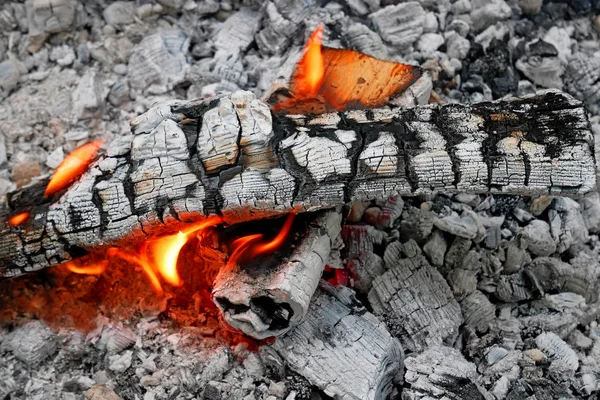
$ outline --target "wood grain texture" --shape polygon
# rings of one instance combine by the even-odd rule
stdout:
[[[441,191],[479,193],[582,195],[595,187],[595,166],[592,135],[583,105],[566,94],[554,91],[524,99],[467,105],[454,104],[421,106],[408,109],[386,108],[317,115],[273,115],[267,106],[248,92],[239,91],[227,97],[205,100],[173,101],[157,105],[132,121],[132,134],[111,142],[106,151],[75,184],[63,193],[47,201],[42,197],[45,181],[9,195],[0,208],[0,276],[9,277],[59,263],[93,250],[144,240],[147,236],[175,232],[184,225],[220,213],[230,223],[279,215],[297,207],[302,211],[325,209],[356,200]],[[12,228],[5,222],[12,214],[26,210],[31,212],[31,219],[19,228]]]

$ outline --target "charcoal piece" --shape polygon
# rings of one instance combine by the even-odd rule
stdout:
[[[122,81],[120,81],[113,84],[110,89],[107,98],[108,100],[113,106],[118,107],[122,104],[129,101],[129,89],[127,83]]]
[[[20,76],[26,72],[25,66],[16,59],[10,59],[0,63],[0,100],[4,99],[4,97],[8,96],[9,92],[17,86]]]
[[[482,292],[478,290],[476,290],[460,301],[460,305],[464,319],[466,324],[473,327],[477,332],[484,333],[488,331],[491,324],[495,319],[496,308]]]
[[[430,234],[433,228],[433,222],[434,214],[430,211],[420,209],[412,206],[407,206],[402,214],[400,226],[400,235],[404,240],[413,239],[420,243],[424,241]]]
[[[288,47],[292,38],[297,31],[298,27],[290,21],[284,18],[279,12],[276,7],[272,2],[268,2],[265,9],[267,22],[263,22],[264,28],[255,35],[256,43],[259,49],[263,54],[272,55],[278,55],[283,53]]]
[[[474,292],[477,287],[477,277],[481,271],[482,267],[481,257],[481,253],[473,249],[469,251],[462,261],[460,265],[448,272],[446,279],[450,286],[455,297],[459,302],[467,296]]]
[[[510,274],[515,273],[520,271],[522,267],[529,263],[531,261],[531,257],[529,253],[525,250],[526,242],[521,240],[517,238],[508,243],[505,254],[505,259],[503,271],[504,274]]]
[[[406,370],[405,375],[406,386],[403,390],[402,398],[409,400],[423,398],[424,394],[429,399],[457,399],[492,400],[491,396],[478,382],[479,375],[475,364],[468,362],[458,350],[449,347],[439,346],[432,346],[419,355],[412,355],[406,358],[405,363]]]
[[[415,1],[402,3],[385,7],[368,16],[377,31],[380,34],[384,41],[397,48],[403,50],[411,46],[421,35],[423,31],[423,25],[425,13],[421,5]]]
[[[460,216],[454,212],[450,215],[439,218],[435,218],[433,221],[434,226],[441,230],[456,236],[462,237],[466,239],[475,239],[483,228],[477,216],[474,212],[465,209]]]
[[[578,53],[571,59],[567,65],[564,78],[566,91],[570,93],[577,98],[585,102],[592,112],[596,113],[600,112],[600,56],[587,56],[582,53]]]
[[[241,8],[240,10],[225,20],[220,29],[215,35],[214,42],[217,51],[224,51],[233,53],[245,50],[251,45],[258,30],[262,16],[258,12],[245,8]]]
[[[538,378],[536,379],[519,379],[514,383],[512,388],[508,393],[506,400],[519,400],[533,397],[537,399],[555,399],[574,400],[577,398],[570,394],[564,386],[551,381],[551,380],[543,378]]]
[[[587,321],[589,308],[582,296],[569,292],[551,295],[547,295],[540,299],[534,300],[519,307],[519,320],[524,328],[523,335],[535,335],[540,332],[551,332],[561,338],[566,339],[571,332],[576,328],[578,324]]]
[[[600,232],[600,193],[596,192],[592,192],[584,198],[579,200],[582,214],[587,230],[591,233],[596,233]]]
[[[354,287],[361,292],[366,293],[371,289],[373,279],[384,273],[384,262],[380,256],[374,253],[374,243],[381,243],[382,236],[372,227],[364,225],[344,225],[341,231],[340,235],[343,240],[345,245],[342,251],[345,266],[354,282]]]
[[[142,90],[153,84],[171,87],[183,80],[185,72],[188,67],[186,56],[189,46],[189,39],[183,31],[177,30],[163,31],[146,37],[138,44],[134,48],[129,61],[127,77],[130,85],[134,88]]]
[[[545,332],[536,337],[535,342],[537,346],[541,350],[552,359],[561,360],[573,371],[577,370],[579,366],[579,358],[573,349],[565,342],[555,334],[550,332]]]
[[[444,258],[448,245],[446,240],[443,235],[441,231],[436,229],[430,237],[423,247],[423,252],[427,255],[428,259],[433,266],[439,267],[444,264]]]
[[[520,0],[519,2],[519,6],[522,12],[527,15],[534,15],[540,12],[541,8],[542,8],[543,0]]]
[[[512,16],[512,11],[509,5],[503,0],[472,0],[472,9],[470,15],[473,22],[473,30],[478,31],[492,25],[501,20],[509,18]]]
[[[369,13],[369,12],[373,12],[378,10],[380,5],[380,0],[346,0],[346,3],[350,10],[354,15],[363,17]]]
[[[74,20],[77,4],[77,0],[28,0],[25,2],[29,24],[29,34],[35,36],[46,33],[54,33],[68,30],[72,25]]]
[[[379,216],[377,223],[377,227],[380,229],[385,229],[390,228],[395,225],[396,220],[401,216],[404,208],[404,202],[401,196],[391,196],[385,200],[380,202],[381,208],[381,213]]]
[[[466,59],[463,63],[464,67],[462,73],[462,77],[464,81],[470,80],[472,75],[478,75],[482,77],[485,83],[489,85],[495,98],[501,97],[516,91],[518,83],[518,79],[512,65],[508,46],[505,42],[493,39],[488,47],[485,51],[481,45],[476,43],[472,44]]]
[[[532,220],[523,230],[523,237],[527,242],[527,249],[536,256],[548,256],[552,254],[556,251],[556,243],[550,232],[550,226],[545,221],[539,220]]]
[[[547,57],[558,56],[558,51],[554,45],[550,43],[544,41],[539,39],[533,41],[526,44],[526,47],[528,55],[532,56]]]
[[[116,1],[108,6],[103,10],[102,14],[104,18],[107,23],[116,26],[129,24],[133,22],[136,14],[136,6],[134,2],[130,1]]]
[[[381,36],[362,23],[352,22],[348,22],[343,29],[343,39],[347,47],[380,59],[386,59],[388,54],[388,48],[382,41]]]
[[[468,239],[461,237],[456,237],[453,241],[448,250],[445,257],[444,268],[445,274],[452,269],[460,267],[464,258],[470,249],[472,245],[472,241]]]
[[[556,88],[560,89],[563,87],[562,76],[564,69],[561,60],[557,57],[525,56],[516,61],[516,68],[537,85],[547,88]]]
[[[497,298],[505,302],[518,302],[534,298],[534,293],[532,292],[531,285],[526,277],[521,273],[516,273],[511,275],[502,275],[498,280],[495,294]]]
[[[589,298],[593,295],[589,292],[596,287],[600,268],[598,266],[598,262],[584,253],[572,260],[573,265],[564,262],[557,258],[547,257],[539,257],[534,260],[524,268],[525,273],[534,286],[540,293],[563,292],[572,292]]]
[[[471,47],[470,41],[459,34],[451,31],[450,33],[446,35],[446,43],[447,53],[449,57],[456,58],[462,60],[466,58],[468,54]]]
[[[373,287],[369,293],[368,297],[375,314],[382,317],[387,323],[393,333],[400,338],[404,348],[414,351],[422,351],[429,346],[443,343],[452,344],[458,335],[458,329],[462,322],[461,310],[446,282],[438,271],[431,267],[424,256],[398,260],[389,266],[390,270],[374,280]]]
[[[52,330],[42,322],[33,320],[14,330],[8,338],[8,349],[13,353],[16,358],[31,367],[35,367],[51,356],[54,355],[57,349],[57,340],[56,336]]]
[[[290,369],[303,376],[313,385],[324,391],[329,396],[346,400],[373,400],[386,398],[391,393],[393,384],[398,382],[403,361],[403,351],[398,341],[387,330],[384,324],[372,314],[363,310],[356,312],[356,305],[352,300],[351,289],[343,287],[334,288],[325,286],[327,291],[319,289],[313,298],[308,312],[303,322],[286,334],[278,338],[273,347],[287,363]]]

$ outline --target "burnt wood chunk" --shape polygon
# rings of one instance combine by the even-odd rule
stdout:
[[[449,286],[442,276],[435,268],[431,267],[424,256],[418,255],[412,258],[402,258],[387,256],[386,265],[389,269],[386,273],[374,279],[372,288],[368,295],[369,302],[373,308],[374,314],[385,320],[395,336],[399,338],[402,343],[403,347],[413,352],[420,352],[433,345],[452,345],[459,334],[459,327],[464,322],[460,307],[455,299]],[[386,256],[391,247],[399,247],[391,244],[386,251]]]
[[[336,399],[351,400],[374,400],[388,398],[392,391],[394,383],[401,379],[403,360],[403,352],[398,340],[391,335],[384,324],[357,302],[351,289],[342,286],[334,288],[324,283],[325,290],[321,289],[316,292],[306,316],[298,326],[286,334],[278,338],[273,347],[286,361],[290,368],[307,379],[311,384],[321,389],[328,395]]]
[[[464,105],[455,104],[420,106],[408,109],[384,108],[317,115],[276,115],[249,92],[239,91],[227,96],[210,100],[173,101],[159,104],[132,121],[132,134],[115,140],[81,178],[64,192],[45,200],[35,186],[9,195],[0,208],[0,277],[8,277],[60,263],[91,251],[141,241],[158,234],[177,232],[184,225],[219,213],[230,223],[279,215],[297,208],[301,211],[314,211],[360,200],[440,191],[478,193],[583,195],[595,187],[595,168],[593,136],[582,104],[564,93],[553,91],[529,98]],[[22,210],[31,212],[31,218],[18,228],[9,226],[6,219]]]

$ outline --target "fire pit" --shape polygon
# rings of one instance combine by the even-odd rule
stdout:
[[[493,75],[477,62],[476,48],[461,50],[465,38],[458,18],[444,40],[451,53],[474,62],[463,67],[465,92],[474,84],[473,74],[492,85],[495,101],[447,102],[450,91],[461,85],[460,74],[451,80],[424,62],[422,66],[390,61],[414,43],[423,55],[434,42],[431,14],[438,15],[415,2],[388,5],[348,2],[347,8],[269,2],[259,9],[195,2],[165,5],[148,5],[137,8],[138,18],[168,14],[221,19],[214,42],[215,54],[197,41],[191,55],[211,62],[204,67],[238,83],[224,88],[204,82],[200,93],[178,75],[186,68],[187,35],[166,30],[142,39],[128,60],[130,93],[121,99],[117,82],[104,95],[116,110],[131,95],[159,100],[134,109],[129,133],[81,140],[48,176],[38,177],[5,195],[0,204],[0,378],[0,397],[115,399],[292,399],[551,398],[594,395],[596,391],[600,270],[600,198],[597,194],[593,128],[578,85],[570,82],[569,94],[555,88],[504,99],[498,79],[515,73],[492,64],[492,56],[511,62],[498,47],[500,38],[482,39],[481,60],[488,56]],[[37,38],[28,51],[36,52],[76,21],[75,12],[92,12],[69,1],[52,1],[49,9],[36,0],[25,5]],[[258,60],[256,51],[279,60],[280,73],[262,93],[242,90],[244,79],[231,77]],[[474,30],[482,30],[478,19],[512,12],[502,0],[494,1],[495,13],[478,4],[453,3],[452,14],[468,6]],[[561,58],[545,44],[530,42],[520,48],[526,55],[515,64],[529,78],[534,56]],[[102,12],[117,38],[130,22],[122,21],[134,3],[114,2]],[[96,78],[81,79],[76,106],[76,120],[105,111],[82,93]],[[304,26],[305,49],[283,27]],[[170,90],[187,92],[188,101],[160,95]],[[347,13],[369,20],[369,26],[339,18]],[[317,11],[322,24],[305,21],[307,10]],[[16,18],[21,6],[11,4],[2,16]],[[44,11],[61,23],[42,25]],[[543,87],[550,80],[530,78]]]

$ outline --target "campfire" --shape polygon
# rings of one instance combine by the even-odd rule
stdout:
[[[447,373],[450,386],[464,383],[465,393],[484,393],[466,359],[444,347],[490,331],[496,311],[484,292],[516,302],[534,298],[534,293],[554,293],[563,289],[546,275],[572,274],[572,291],[585,298],[594,289],[583,275],[529,263],[526,272],[502,275],[470,244],[497,249],[491,241],[505,235],[504,218],[491,211],[484,223],[476,222],[475,210],[487,194],[527,196],[529,199],[553,195],[580,197],[592,191],[597,183],[592,137],[583,104],[555,89],[527,98],[465,104],[435,104],[430,73],[417,66],[382,60],[350,49],[324,47],[325,24],[314,29],[286,83],[274,85],[263,100],[242,89],[228,95],[158,103],[131,122],[131,134],[111,141],[100,139],[82,145],[67,155],[52,175],[10,193],[0,208],[0,323],[15,330],[8,343],[17,358],[31,367],[42,363],[61,348],[61,360],[83,359],[75,348],[89,342],[106,352],[110,371],[124,373],[132,363],[131,347],[141,348],[141,339],[128,327],[139,325],[147,331],[159,330],[155,322],[186,333],[217,354],[224,345],[249,364],[259,356],[276,371],[282,362],[333,399],[384,399],[397,394],[404,368],[404,352],[441,354],[437,367],[453,359],[464,371]],[[477,204],[451,208],[450,200],[431,201],[439,194],[465,196]],[[443,261],[435,264],[436,243],[445,243],[444,235],[456,235]],[[538,347],[560,346],[553,336],[537,336]],[[410,212],[427,215],[427,223],[412,223]],[[477,274],[489,274],[490,286],[477,285]],[[416,375],[422,374],[416,366],[410,384],[422,384]],[[204,387],[216,387],[211,377],[202,377]],[[463,323],[469,326],[468,334],[460,333]]]

